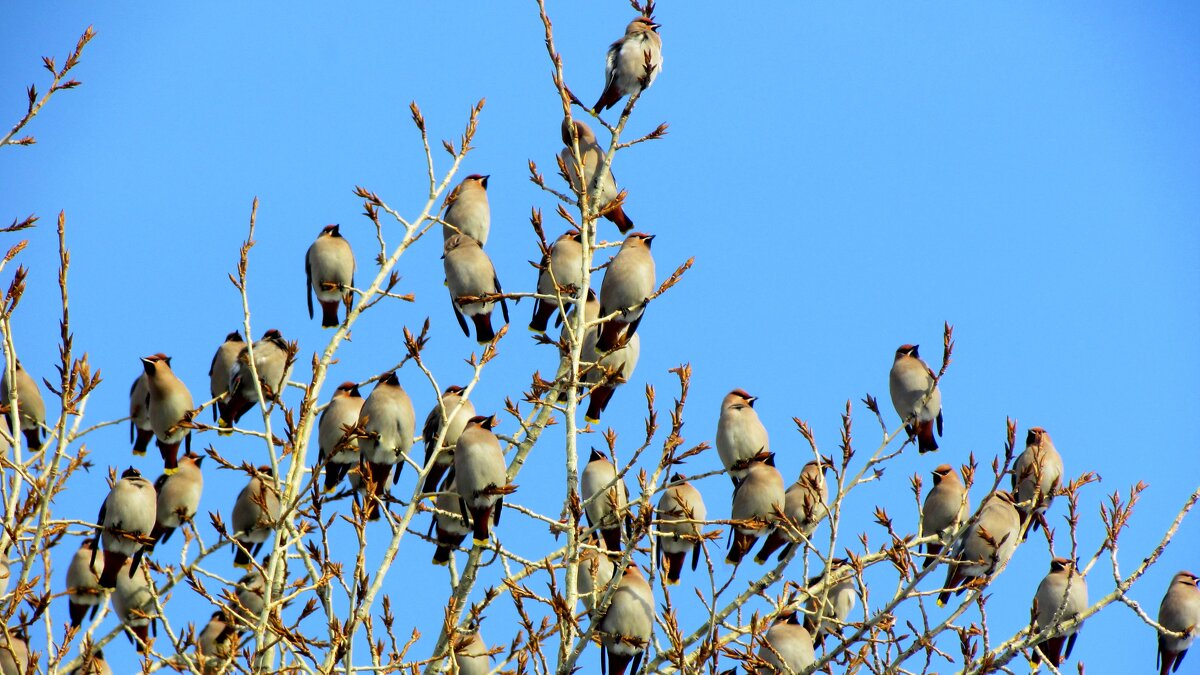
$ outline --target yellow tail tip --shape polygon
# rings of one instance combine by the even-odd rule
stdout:
[[[943,600],[939,599],[936,602],[936,603],[938,607],[944,607],[946,604]]]
[[[676,579],[673,580],[668,577],[664,578],[664,584],[668,586],[675,586],[680,584],[680,580]]]
[[[178,471],[178,470],[177,466],[172,468],[164,468],[164,474],[168,475],[172,475]]]
[[[757,556],[753,559],[755,563],[760,565],[765,564],[766,560],[766,558]]]
[[[250,569],[250,564],[248,563],[241,563],[235,562],[233,567],[240,569],[246,569],[246,570]]]
[[[449,565],[449,560],[445,561],[440,561],[435,558],[431,562],[436,566],[444,567]]]
[[[146,455],[146,451],[145,450],[137,451],[139,450],[134,450],[132,454],[136,456],[137,456],[141,457]]]
[[[585,415],[585,421],[589,424],[597,424],[601,421],[600,420],[599,418],[593,418],[589,416]]]
[[[472,540],[474,545],[481,546],[485,546],[489,543],[489,539],[479,539],[473,537]]]
[[[544,330],[540,330],[535,328],[531,326],[527,326],[527,330],[532,333],[535,334],[544,334],[547,332]]]

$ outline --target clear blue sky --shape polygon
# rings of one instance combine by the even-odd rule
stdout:
[[[1081,548],[1093,551],[1103,535],[1096,510],[1104,494],[1150,483],[1119,552],[1126,573],[1148,553],[1200,476],[1195,434],[1200,374],[1200,8],[1187,2],[1152,5],[782,6],[734,17],[728,4],[662,3],[665,69],[636,111],[632,134],[670,122],[668,137],[621,153],[614,168],[638,228],[652,232],[661,276],[692,255],[697,265],[675,290],[652,305],[641,325],[643,361],[605,414],[627,454],[641,433],[644,385],[656,385],[662,405],[675,393],[667,368],[690,361],[695,374],[685,430],[688,442],[712,441],[721,396],[736,386],[754,393],[789,482],[804,462],[805,449],[789,418],[809,420],[825,453],[836,449],[841,406],[854,400],[858,448],[874,449],[878,428],[858,402],[867,391],[887,402],[887,374],[896,345],[915,341],[936,361],[943,320],[956,325],[956,359],[943,383],[946,433],[937,456],[904,455],[880,482],[855,492],[843,533],[866,530],[877,545],[885,534],[869,522],[870,506],[884,505],[903,528],[916,522],[907,476],[975,454],[985,466],[1002,446],[1005,416],[1050,430],[1072,476],[1091,469],[1105,480],[1084,490]],[[301,344],[299,373],[329,337],[305,314],[302,257],[323,224],[338,223],[358,254],[361,281],[370,271],[374,233],[351,189],[361,183],[410,216],[426,189],[424,163],[406,105],[419,102],[435,139],[458,139],[470,105],[486,96],[477,143],[462,172],[489,174],[493,225],[488,248],[506,290],[532,290],[537,252],[528,219],[531,206],[552,213],[555,203],[526,179],[531,158],[553,182],[561,117],[534,3],[378,3],[352,10],[321,6],[166,5],[148,9],[75,2],[10,6],[0,27],[0,119],[6,127],[23,113],[27,83],[45,84],[40,55],[64,57],[87,24],[99,32],[75,74],[84,87],[60,94],[30,128],[39,144],[0,151],[0,218],[42,216],[22,261],[31,269],[28,292],[16,316],[15,338],[22,361],[37,377],[52,377],[57,355],[54,215],[66,210],[73,253],[71,309],[76,342],[106,378],[87,410],[91,421],[123,417],[140,356],[163,350],[199,399],[213,350],[241,321],[240,301],[229,281],[254,195],[261,201],[251,273],[255,334],[274,326]],[[439,240],[419,243],[400,263],[401,291],[416,293],[416,304],[385,304],[361,321],[331,375],[332,383],[375,375],[402,356],[401,327],[433,321],[428,358],[444,383],[467,377],[461,360],[475,346],[457,330],[443,289]],[[569,85],[589,103],[601,90],[604,50],[633,15],[624,2],[551,4]],[[1114,605],[1087,624],[1074,655],[1102,672],[1149,671],[1155,636],[1128,609]],[[518,397],[535,369],[552,372],[556,355],[526,336],[530,303],[520,304],[501,354],[473,398],[480,412],[501,411],[505,396]],[[447,590],[445,571],[426,564],[433,548],[413,538],[387,587],[427,635],[435,634]],[[1027,622],[1029,601],[1051,555],[1032,538],[993,588],[992,629],[1007,636]],[[54,505],[63,517],[94,518],[106,468],[131,463],[125,426],[95,434],[87,443],[97,466]],[[1190,519],[1157,567],[1131,593],[1152,614],[1175,570],[1199,567],[1200,521]],[[556,514],[562,497],[535,487],[563,476],[560,425],[533,455],[514,500]],[[244,478],[210,472],[202,509],[227,515]],[[532,555],[550,541],[512,512],[498,530],[507,545]],[[259,443],[204,435],[195,440],[236,460],[262,457]],[[174,623],[204,622],[211,611],[181,591],[167,605]],[[499,601],[483,628],[489,644],[510,640],[508,600]],[[711,517],[727,517],[730,487],[722,478],[702,484]],[[402,375],[422,416],[434,400],[428,387],[407,369]],[[1112,589],[1104,562],[1089,577],[1093,597]],[[714,469],[719,460],[711,452],[688,463],[688,474]],[[153,453],[134,463],[151,476],[160,471]],[[891,592],[892,576],[880,574],[875,603]],[[122,638],[108,650],[117,660],[133,653]],[[1061,501],[1050,514],[1064,540]],[[472,599],[500,576],[490,568]],[[580,663],[599,671],[594,647]],[[64,567],[75,541],[54,557]],[[233,575],[225,555],[213,569]],[[178,537],[159,553],[177,555]],[[564,227],[548,216],[551,237]]]

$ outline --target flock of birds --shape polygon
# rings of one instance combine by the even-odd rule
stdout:
[[[338,385],[317,426],[324,491],[333,492],[348,476],[366,519],[377,521],[406,462],[425,468],[424,493],[435,500],[436,563],[446,565],[469,533],[475,545],[486,545],[511,487],[493,416],[478,415],[459,385],[444,390],[421,428],[425,461],[416,465],[410,454],[417,435],[414,406],[394,371],[382,374],[365,400],[354,382]],[[203,489],[202,456],[190,450],[194,400],[163,353],[142,358],[143,371],[129,391],[133,454],[144,455],[153,439],[162,456],[164,472],[153,484],[130,466],[114,484],[99,510],[97,536],[84,540],[66,571],[71,625],[80,625],[111,596],[114,611],[143,654],[150,648],[154,609],[149,577],[139,563],[197,513]],[[922,509],[921,536],[938,538],[924,545],[924,567],[944,561],[948,568],[938,604],[1006,564],[1029,532],[1045,525],[1045,513],[1062,485],[1063,463],[1046,430],[1029,428],[1025,448],[1012,469],[1012,490],[992,492],[972,517],[966,488],[950,464],[938,465]],[[598,296],[589,289],[583,311],[588,326],[581,350],[581,381],[590,387],[587,421],[597,423],[616,387],[631,377],[641,349],[637,329],[656,284],[651,234],[634,232],[596,137],[586,124],[568,119],[563,124],[562,164],[575,193],[596,192],[601,214],[628,235],[608,266]],[[833,466],[820,456],[804,466],[797,480],[786,489],[751,394],[736,388],[721,401],[715,446],[734,487],[728,562],[736,565],[764,539],[754,558],[760,565],[777,552],[781,559],[812,536],[829,511],[825,473]],[[654,628],[654,594],[637,563],[615,569],[628,530],[629,496],[619,469],[595,449],[581,474],[581,498],[596,540],[581,551],[577,591],[592,615],[603,645],[602,665],[613,675],[637,670]],[[444,268],[453,308],[463,332],[486,344],[496,339],[491,315],[498,301],[506,324],[509,312],[494,267],[484,250],[489,230],[488,175],[467,176],[452,193],[444,213]],[[235,501],[230,521],[235,565],[249,570],[235,587],[240,616],[218,610],[197,637],[199,655],[220,661],[235,650],[246,619],[263,613],[264,569],[253,562],[278,522],[281,497],[269,466],[259,466]],[[821,575],[810,580],[803,612],[794,601],[761,636],[752,673],[798,672],[816,662],[815,649],[828,634],[840,634],[858,598],[853,565],[835,558]],[[251,344],[233,331],[217,349],[209,373],[217,429],[224,434],[257,405],[279,404],[296,352],[276,329]],[[696,570],[708,510],[699,490],[677,473],[663,490],[656,508],[657,550],[665,584],[679,584],[689,551]],[[897,348],[889,379],[892,403],[922,453],[936,451],[943,424],[938,380],[912,344]],[[592,112],[610,108],[623,97],[651,85],[663,65],[658,23],[639,15],[608,51],[605,90]],[[340,326],[339,305],[351,305],[355,266],[353,252],[335,224],[324,228],[306,254],[309,315],[316,295],[325,327]],[[544,334],[556,312],[570,307],[584,275],[582,233],[573,228],[552,243],[541,261],[531,330]],[[1160,674],[1177,670],[1200,627],[1200,591],[1196,574],[1178,572],[1161,603],[1158,621],[1187,638],[1159,634]],[[1071,559],[1055,558],[1032,599],[1035,630],[1076,617],[1088,607],[1086,582]],[[20,426],[29,450],[41,449],[46,410],[34,379],[17,362],[13,387],[4,379],[3,404],[18,406]],[[486,649],[477,631],[453,655],[459,672],[468,675],[490,672]],[[29,655],[20,631],[8,631],[0,648],[0,674],[25,673]],[[1036,645],[1030,656],[1058,665],[1071,655],[1079,625]],[[100,652],[90,654],[76,673],[111,673]]]

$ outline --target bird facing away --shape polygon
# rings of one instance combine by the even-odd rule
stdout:
[[[189,390],[171,369],[170,358],[160,353],[142,359],[143,366],[149,391],[149,415],[151,424],[164,464],[164,471],[169,474],[176,471],[180,444],[186,440],[186,448],[190,451],[191,431],[183,425],[189,418],[193,405],[193,400]]]
[[[692,552],[692,570],[696,570],[702,544],[702,523],[708,514],[701,493],[680,474],[675,474],[671,479],[671,485],[664,490],[657,507],[655,528],[659,533],[657,545],[664,574],[664,583],[668,585],[678,585],[687,552]]]
[[[446,281],[456,318],[465,335],[471,336],[464,315],[470,317],[475,327],[477,343],[484,344],[491,342],[495,337],[491,322],[495,300],[468,299],[495,295],[502,292],[493,264],[478,242],[468,235],[456,234],[445,240],[443,259]],[[509,321],[507,302],[502,296],[499,300],[505,324]]]
[[[422,430],[422,438],[425,449],[424,465],[428,471],[422,491],[428,493],[435,492],[443,475],[453,464],[454,449],[469,420],[476,416],[473,404],[463,396],[464,388],[457,385],[449,385],[442,394],[440,404],[436,403],[426,417]],[[437,446],[438,437],[442,435],[443,424],[449,420],[441,446]]]
[[[979,517],[956,545],[951,555],[953,559],[947,571],[947,579],[937,601],[938,606],[944,606],[948,600],[953,588],[961,586],[968,578],[979,578],[991,575],[1010,560],[1019,542],[1020,532],[1020,516],[1014,504],[1012,495],[1005,491],[997,491],[983,502]],[[961,595],[966,588],[958,588],[953,594]]]
[[[951,465],[943,464],[936,467],[932,472],[933,487],[927,495],[922,508],[922,517],[920,534],[922,538],[933,535],[939,535],[952,527],[957,528],[965,519],[970,507],[966,489]],[[925,543],[924,550],[926,556],[922,568],[928,567],[936,561],[943,548],[942,541]]]
[[[224,428],[230,427],[259,402],[251,367],[250,352],[253,351],[254,369],[258,375],[259,385],[266,400],[270,402],[278,401],[287,382],[293,365],[291,357],[292,349],[277,329],[268,329],[258,341],[239,350],[235,364],[230,371],[228,388],[230,399],[219,425]]]
[[[768,454],[765,460],[750,463],[743,478],[734,491],[731,513],[731,519],[736,522],[731,528],[732,542],[725,562],[738,565],[746,553],[751,550],[759,537],[767,534],[777,526],[779,515],[784,508],[786,500],[782,477],[774,465],[774,454]]]
[[[448,241],[454,234],[463,234],[475,240],[481,248],[487,243],[490,227],[490,210],[487,193],[488,175],[470,174],[449,195],[443,218],[443,240]]]
[[[410,398],[401,385],[396,371],[390,371],[383,374],[362,407],[358,420],[365,434],[359,442],[362,459],[367,469],[368,482],[373,485],[375,499],[370,499],[366,515],[368,520],[377,520],[380,516],[379,504],[388,494],[388,480],[395,466],[393,484],[398,481],[413,443],[415,431],[415,412]]]
[[[457,484],[452,478],[437,495],[435,505],[434,524],[438,544],[432,562],[436,565],[443,566],[448,564],[452,551],[462,544],[471,529],[461,515],[464,509],[457,491]]]
[[[468,422],[455,447],[453,468],[458,491],[463,503],[464,515],[473,527],[473,543],[484,546],[488,541],[491,525],[498,525],[503,505],[503,496],[508,488],[507,469],[499,442],[491,430],[497,421],[494,416],[474,416]]]
[[[566,179],[577,196],[586,195],[593,210],[602,213],[605,218],[616,225],[622,234],[629,232],[635,225],[624,211],[622,202],[618,200],[620,193],[610,167],[606,169],[596,185],[597,173],[607,153],[605,149],[599,145],[593,131],[583,122],[575,119],[571,125],[564,118],[561,128],[563,142],[566,147],[560,153],[559,158],[562,163]],[[581,183],[579,168],[575,159],[571,134],[572,126],[578,143],[584,178]],[[598,195],[592,191],[598,188]]]
[[[313,319],[313,294],[315,293],[322,309],[322,328],[337,327],[340,323],[338,316],[338,305],[344,302],[349,308],[354,294],[348,289],[354,285],[355,261],[350,245],[340,233],[340,225],[332,224],[324,227],[306,254],[305,264],[307,283],[307,298],[309,317]]]
[[[650,86],[661,71],[663,63],[661,38],[656,31],[661,26],[647,17],[639,16],[629,23],[623,36],[612,44],[607,51],[605,74],[605,88],[600,98],[592,108],[594,113],[609,109],[625,96],[641,91]]]
[[[611,583],[617,568],[611,556],[598,547],[598,542],[592,541],[593,546],[581,547],[579,557],[576,584],[577,594],[587,608],[590,614],[594,610],[597,602]]]
[[[453,642],[453,649],[454,661],[459,675],[487,675],[491,670],[489,662],[488,650],[480,635],[477,625],[471,625],[465,633],[459,633]]]
[[[1077,570],[1074,560],[1063,558],[1054,558],[1050,564],[1050,571],[1039,585],[1034,597],[1031,615],[1034,630],[1039,632],[1053,625],[1072,620],[1088,608],[1088,596],[1086,582]],[[1033,664],[1044,658],[1057,668],[1069,658],[1082,623],[1058,635],[1054,635],[1035,645],[1031,654]]]
[[[777,620],[765,633],[761,639],[762,643],[755,655],[767,664],[757,667],[754,671],[756,675],[774,675],[778,673],[791,672],[798,673],[813,664],[816,660],[813,640],[810,634],[799,621],[796,612],[781,614]]]
[[[332,493],[344,477],[351,466],[359,463],[360,457],[359,449],[360,443],[359,437],[352,432],[359,422],[361,409],[365,406],[356,383],[347,381],[337,387],[330,402],[320,416],[318,427],[319,451],[318,464],[324,466],[324,493]]]
[[[203,490],[204,482],[201,466],[204,456],[189,452],[179,462],[177,471],[172,474],[164,474],[157,479],[154,486],[157,496],[156,521],[151,536],[151,550],[159,540],[165,543],[172,535],[174,530],[186,522],[191,522],[197,511]]]
[[[261,617],[265,608],[265,580],[262,572],[259,568],[252,566],[236,584],[236,596],[242,612],[252,618]],[[262,560],[262,567],[265,569],[269,563],[269,555]]]
[[[607,658],[607,675],[624,675],[629,667],[631,674],[638,671],[642,656],[653,634],[654,620],[654,598],[650,587],[638,566],[630,562],[624,571],[605,614],[599,621],[598,628],[603,648],[602,658]],[[606,667],[602,660],[602,670]]]
[[[213,420],[229,419],[229,402],[231,398],[229,390],[231,372],[237,361],[238,355],[245,346],[245,342],[238,330],[227,334],[225,339],[218,348],[211,362],[209,371],[210,383],[210,398],[218,399],[213,407]]]
[[[600,326],[600,335],[595,348],[601,353],[611,351],[634,335],[643,316],[646,305],[654,291],[656,278],[654,261],[651,252],[651,243],[656,236],[638,232],[626,236],[619,251],[608,264],[599,295],[601,318],[616,312],[620,313]]]
[[[155,437],[150,418],[149,405],[149,386],[147,376],[144,371],[136,378],[131,387],[129,404],[130,426],[130,440],[133,444],[132,453],[137,456],[144,456],[151,440]]]
[[[46,423],[45,405],[39,387],[18,359],[15,364],[14,386],[18,403],[20,427],[23,433],[28,450],[36,452],[42,448],[43,427]],[[11,411],[12,397],[7,371],[0,378],[0,400],[7,411]],[[8,418],[9,412],[5,412],[5,421],[9,422]]]
[[[919,345],[903,344],[896,350],[894,362],[890,372],[890,393],[895,410],[905,424],[910,439],[916,437],[920,453],[935,451],[939,447],[935,438],[933,425],[936,420],[937,436],[942,435],[943,423],[940,391],[936,385],[933,372],[920,358],[918,353]]]
[[[582,373],[579,380],[592,387],[589,396],[588,407],[585,413],[585,420],[590,423],[599,423],[602,413],[607,407],[616,389],[631,378],[639,360],[641,335],[634,334],[614,349],[602,353],[597,347],[599,335],[596,327],[591,327],[585,334],[580,356]],[[585,319],[592,322],[599,314],[599,303],[595,301],[589,288],[589,299],[585,304]]]
[[[580,496],[583,500],[585,515],[590,526],[598,528],[605,546],[609,551],[617,552],[621,551],[622,525],[629,528],[630,520],[628,509],[628,491],[623,479],[618,477],[617,467],[603,454],[593,448],[588,461],[580,477],[581,485]]]
[[[227,617],[224,610],[217,610],[211,616],[209,621],[196,637],[197,660],[201,668],[202,675],[215,675],[223,671],[222,665],[237,648],[239,640],[239,632],[234,621]]]
[[[806,614],[804,624],[815,646],[820,646],[826,634],[840,634],[842,627],[846,622],[858,599],[858,593],[855,583],[854,569],[843,559],[833,559],[831,567],[820,574],[808,580],[807,589],[808,598],[805,604]]]
[[[1022,520],[1023,540],[1027,538],[1030,532],[1045,524],[1045,514],[1060,487],[1064,471],[1063,462],[1048,433],[1040,427],[1032,427],[1027,434],[1026,448],[1017,459],[1012,470],[1012,488]]]
[[[572,304],[576,291],[582,284],[582,269],[583,261],[581,235],[579,229],[572,229],[557,238],[538,265],[537,293],[541,295],[556,296],[561,297],[563,310]],[[560,308],[558,301],[535,298],[533,314],[529,326],[530,330],[537,333],[545,333],[550,319]]]
[[[760,454],[770,452],[768,434],[753,407],[757,397],[753,396],[741,389],[735,389],[725,396],[722,401],[715,442],[719,457],[727,470],[735,486],[746,476],[746,466]]]
[[[139,655],[148,653],[153,643],[150,632],[157,616],[148,569],[144,567],[136,571],[130,568],[130,561],[125,561],[120,571],[127,573],[118,574],[112,596],[112,607],[119,620],[130,632],[130,640],[137,648]]]
[[[274,485],[272,469],[268,466],[259,466],[247,485],[239,494],[234,505],[231,518],[232,530],[231,534],[236,540],[234,566],[247,569],[250,565],[250,557],[259,553],[271,532],[277,525],[280,513],[279,495]]]
[[[97,610],[103,604],[109,591],[100,585],[100,570],[96,564],[95,548],[97,543],[92,539],[85,539],[74,555],[67,569],[66,582],[70,620],[73,627],[79,627],[88,616],[94,617]]]
[[[1197,586],[1200,577],[1188,571],[1180,571],[1174,576],[1160,605],[1157,622],[1163,627],[1174,632],[1186,634],[1181,638],[1159,632],[1158,637],[1157,664],[1160,670],[1160,675],[1177,672],[1188,650],[1200,632],[1200,590]]]
[[[100,585],[111,590],[116,585],[118,572],[129,557],[133,556],[131,565],[127,568],[131,574],[136,572],[144,552],[151,541],[149,537],[155,525],[157,506],[157,497],[153,485],[134,468],[130,466],[115,483],[102,505],[97,520],[102,530],[98,534],[103,546],[103,563]],[[92,553],[93,559],[97,553],[94,548]]]
[[[780,559],[787,555],[796,544],[812,536],[817,526],[828,514],[825,471],[832,466],[823,459],[808,462],[803,468],[796,482],[787,488],[783,512],[789,522],[781,522],[770,534],[755,558],[756,563],[763,564],[771,554],[782,546]]]

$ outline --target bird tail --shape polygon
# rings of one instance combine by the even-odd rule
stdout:
[[[633,657],[631,654],[627,654],[615,653],[606,647],[605,651],[607,658],[607,675],[624,675]]]
[[[777,528],[771,532],[754,559],[757,564],[764,564],[769,557],[777,550],[787,542],[784,536]]]
[[[621,551],[621,527],[615,527],[601,530],[601,534],[606,548],[610,551],[615,553]]]
[[[435,464],[428,473],[422,490],[427,493],[431,493],[437,491],[441,477],[445,474],[447,467],[439,464]]]
[[[1062,661],[1062,652],[1065,641],[1065,636],[1058,636],[1050,638],[1039,644],[1032,650],[1031,659],[1032,663],[1038,664],[1043,657],[1052,665],[1058,667]]]
[[[149,652],[152,646],[152,642],[149,633],[150,624],[135,626],[129,626],[137,640],[130,640],[134,643],[139,654],[145,654]]]
[[[480,344],[486,344],[492,341],[495,336],[491,323],[491,312],[487,312],[471,316],[471,319],[475,326],[477,342]]]
[[[249,568],[250,564],[250,556],[248,552],[253,543],[248,541],[238,540],[241,546],[235,546],[234,566],[241,569]]]
[[[379,501],[372,499],[368,500],[366,511],[367,520],[374,521],[380,519],[380,503],[387,497],[387,482],[392,469],[391,465],[371,462],[367,465],[369,480],[373,486],[373,494]]]
[[[74,627],[79,627],[85,619],[89,609],[93,607],[85,604],[69,601],[69,609],[71,624]]]
[[[936,451],[939,447],[935,439],[933,421],[919,421],[915,423],[915,430],[918,441],[919,452],[923,454],[929,452]]]
[[[145,456],[150,442],[154,435],[152,430],[136,429],[132,453],[137,456]]]
[[[325,467],[324,482],[324,490],[327,494],[333,492],[344,477],[348,470],[349,465],[341,463],[328,462]]]
[[[443,566],[448,564],[452,550],[460,546],[465,539],[466,534],[453,534],[445,531],[439,528],[437,534],[438,545],[432,560],[435,565]]]
[[[605,213],[604,217],[611,222],[614,223],[622,234],[626,233],[633,229],[634,225],[633,221],[629,219],[623,208],[623,205],[618,204],[616,207]]]
[[[614,392],[615,388],[609,385],[602,385],[594,388],[590,394],[589,405],[585,415],[585,420],[590,423],[599,423],[602,412],[605,410]]]
[[[492,505],[481,507],[470,507],[473,532],[473,543],[481,545],[486,545],[489,539],[492,511]]]
[[[341,324],[338,315],[338,311],[339,301],[320,301],[322,309],[322,328],[336,327]]]
[[[922,565],[922,569],[927,568],[935,562],[943,547],[941,543],[929,543],[925,545],[925,552],[927,556]]]
[[[180,442],[168,443],[164,443],[160,441],[157,445],[161,454],[164,464],[164,473],[168,475],[175,473],[178,467],[178,454]]]
[[[752,549],[758,538],[754,535],[745,534],[735,528],[733,535],[733,539],[731,547],[726,559],[727,563],[736,565],[740,563],[747,552]]]
[[[549,321],[558,307],[553,302],[535,299],[534,311],[528,328],[535,333],[545,333],[547,329]]]
[[[622,96],[616,84],[615,77],[613,81],[608,84],[601,96],[591,110],[594,113],[609,109],[619,101]]]
[[[665,575],[667,585],[677,585],[679,582],[686,555],[686,551],[677,553],[663,552],[663,564]]]
[[[23,431],[27,447],[31,452],[35,452],[41,450],[42,444],[40,428],[35,428],[33,429],[27,429]]]
[[[103,553],[103,568],[99,580],[100,585],[105,588],[110,589],[115,588],[117,576],[127,556],[124,554],[106,550]]]
[[[612,319],[601,325],[598,339],[596,345],[597,351],[602,354],[611,351],[617,346],[623,331],[627,324],[617,319]]]

